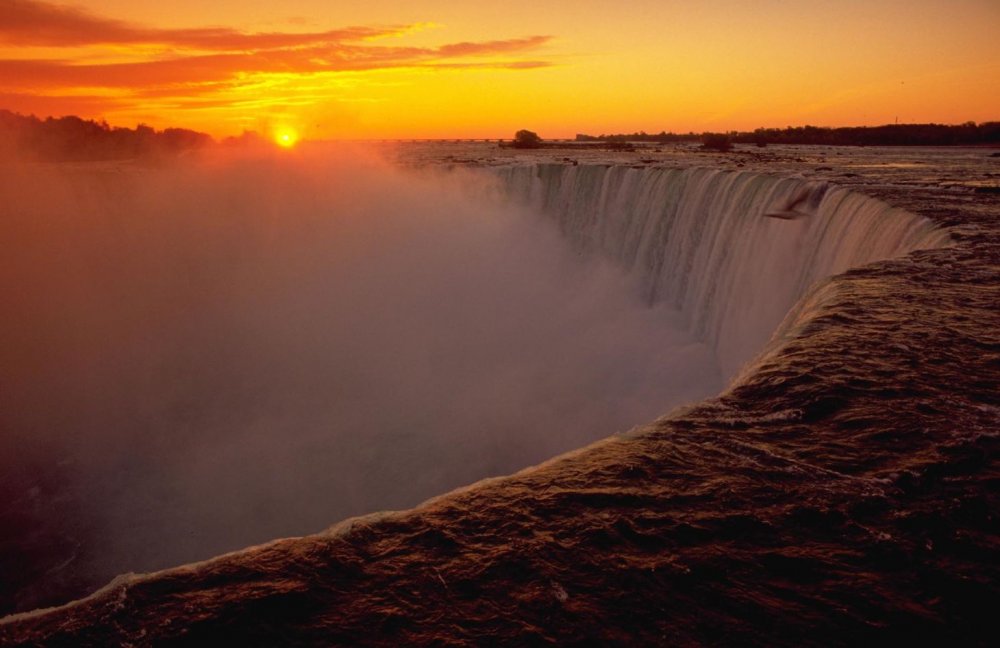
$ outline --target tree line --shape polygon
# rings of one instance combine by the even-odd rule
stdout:
[[[27,116],[0,109],[0,149],[7,149],[37,160],[54,161],[83,161],[128,159],[154,155],[173,154],[201,147],[214,142],[208,134],[174,127],[159,131],[141,123],[133,129],[109,126],[105,121],[98,122],[74,116],[39,118],[33,115]]]
[[[734,143],[755,144],[759,146],[770,144],[798,144],[856,146],[943,146],[1000,145],[1000,122],[968,122],[958,125],[930,124],[895,124],[879,126],[847,127],[819,127],[810,125],[780,129],[772,128],[759,128],[753,131],[731,131],[724,133],[677,133],[662,131],[657,134],[649,134],[643,131],[629,134],[602,134],[597,136],[578,134],[575,139],[579,142],[645,142],[658,143],[681,142],[699,142],[724,137]]]

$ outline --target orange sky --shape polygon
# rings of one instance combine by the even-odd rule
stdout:
[[[130,0],[92,0],[70,3],[29,0],[0,0],[0,107],[37,115],[73,114],[121,125],[183,126],[222,136],[253,130],[293,129],[308,138],[509,137],[519,128],[530,128],[545,137],[571,137],[576,133],[752,129],[759,126],[881,124],[895,122],[950,122],[1000,120],[1000,4],[997,0],[755,0],[633,0],[627,3],[587,0],[506,0],[502,3],[388,0],[345,2],[334,0],[175,0],[153,3]]]

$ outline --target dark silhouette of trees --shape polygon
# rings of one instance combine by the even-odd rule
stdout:
[[[43,120],[33,116],[26,116],[0,109],[0,149],[14,152],[32,159],[51,161],[83,161],[128,159],[161,155],[171,155],[205,146],[214,141],[206,134],[174,127],[159,131],[141,123],[134,129],[112,127],[103,121],[84,120],[76,116],[50,117]]]
[[[732,150],[732,141],[729,135],[724,133],[705,133],[702,139],[702,148],[724,152]]]
[[[872,127],[851,127],[829,128],[808,125],[800,127],[788,127],[784,129],[768,129],[760,128],[751,133],[739,133],[736,142],[759,142],[785,144],[815,144],[861,146],[943,146],[1000,144],[1000,122],[967,122],[959,125],[925,124],[895,124]]]
[[[515,148],[531,149],[532,148],[541,148],[542,140],[538,134],[528,130],[523,129],[516,132],[514,138],[512,146]]]
[[[967,122],[959,125],[925,124],[897,124],[869,127],[841,127],[837,128],[819,127],[809,125],[779,129],[759,128],[751,132],[731,132],[726,135],[732,143],[751,144],[762,146],[769,144],[801,144],[855,146],[964,146],[975,145],[1000,145],[1000,122]],[[717,148],[708,144],[708,138],[720,136],[712,133],[697,134],[693,133],[681,134],[662,132],[656,135],[639,132],[630,134],[618,134],[593,136],[579,133],[576,137],[577,142],[650,142],[657,143],[702,141],[705,148]]]
[[[685,134],[678,134],[671,132],[662,131],[658,134],[648,134],[643,131],[630,134],[617,134],[593,136],[585,134],[577,134],[575,138],[576,142],[595,142],[614,143],[639,142],[662,143],[689,141],[696,141],[701,139],[702,135],[693,133]]]

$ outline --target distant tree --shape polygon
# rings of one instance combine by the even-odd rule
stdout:
[[[513,148],[523,148],[527,149],[534,148],[538,148],[541,146],[542,140],[537,133],[523,129],[516,132],[514,137],[513,144]]]
[[[703,138],[702,148],[707,149],[716,150],[722,152],[731,150],[732,144],[730,136],[722,133],[706,133]]]

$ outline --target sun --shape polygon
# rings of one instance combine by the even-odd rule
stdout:
[[[293,130],[289,128],[282,128],[275,131],[274,138],[276,144],[284,148],[291,148],[298,142],[298,134]]]

